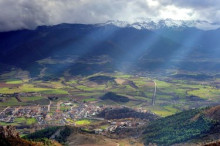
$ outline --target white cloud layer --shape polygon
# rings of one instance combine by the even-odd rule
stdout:
[[[220,23],[220,0],[0,0],[0,31],[4,31],[13,30],[24,28],[32,29],[40,25],[52,25],[62,23],[96,23],[105,22],[109,20],[120,20],[133,22],[139,18],[143,18],[164,19],[169,18],[177,20],[204,20],[215,23]]]

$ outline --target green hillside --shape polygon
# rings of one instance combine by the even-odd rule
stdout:
[[[144,138],[143,138],[146,145],[153,143],[160,145],[169,145],[177,143],[182,143],[192,139],[201,138],[207,134],[214,128],[218,125],[219,125],[219,121],[215,119],[211,118],[209,118],[210,116],[206,114],[207,108],[206,109],[202,108],[204,109],[195,109],[187,111],[182,112],[168,117],[157,120],[153,122],[148,126],[144,132]],[[216,111],[213,113],[219,112],[219,107],[216,107]]]

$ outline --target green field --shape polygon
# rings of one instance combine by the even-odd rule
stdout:
[[[79,126],[85,125],[87,125],[91,124],[91,121],[86,119],[82,120],[79,120],[74,123]]]
[[[10,80],[5,83],[7,84],[22,84],[24,82],[21,80],[11,80],[10,82]]]
[[[31,118],[19,117],[21,118],[16,118],[14,119],[14,123],[22,124],[29,125],[35,124],[37,122],[35,118]]]

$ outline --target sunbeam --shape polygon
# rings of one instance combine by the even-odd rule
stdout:
[[[198,46],[199,48],[198,40],[202,37],[203,33],[203,32],[199,31],[201,32],[199,32],[192,34],[186,38],[185,37],[182,43],[181,41],[181,45],[180,48],[176,48],[172,54],[168,59],[169,60],[164,60],[164,63],[159,67],[162,69],[179,69],[177,68],[182,65],[180,64],[187,60],[188,59],[186,58],[190,56],[191,58],[196,56],[196,54],[190,54],[192,53],[196,53],[195,50]]]
[[[81,30],[82,29],[86,29],[85,34],[79,34],[71,33],[71,31],[67,31],[63,36],[67,37],[70,39],[66,41],[59,40],[60,44],[57,44],[57,48],[58,47],[62,45],[66,46],[54,52],[50,55],[55,57],[55,59],[58,58],[62,60],[66,60],[66,62],[62,63],[58,63],[57,66],[55,64],[56,69],[53,70],[54,74],[58,74],[63,73],[64,70],[68,68],[76,68],[74,67],[81,63],[79,62],[84,59],[82,58],[88,57],[89,54],[94,55],[89,53],[94,53],[95,50],[99,51],[105,49],[103,45],[100,45],[104,42],[105,42],[115,34],[119,29],[120,28],[110,25],[104,26],[104,27],[97,25],[96,28],[90,31],[90,26],[86,26],[88,27],[82,26]],[[60,58],[60,56],[66,57],[64,58]],[[62,30],[64,28],[61,28],[61,32]],[[98,55],[100,54],[95,54]],[[67,61],[70,60],[69,62]]]
[[[119,69],[121,71],[126,72],[132,69],[133,68],[132,66],[137,64],[137,63],[142,56],[144,54],[148,53],[148,52],[154,44],[158,42],[159,37],[158,35],[151,32],[144,32],[147,34],[142,36],[144,37],[139,37],[135,38],[135,43],[133,40],[128,50],[125,54],[122,54],[120,59],[119,60],[120,63],[117,65],[117,69]]]

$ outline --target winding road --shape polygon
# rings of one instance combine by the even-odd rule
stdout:
[[[155,87],[154,86],[154,91],[152,99],[152,104],[154,107],[156,98],[157,86],[156,81],[153,80]]]

